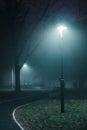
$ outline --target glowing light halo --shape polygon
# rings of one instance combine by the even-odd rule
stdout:
[[[28,65],[25,63],[24,62],[23,68],[28,68]]]
[[[66,29],[67,31],[67,27],[62,25],[58,27],[57,28],[60,34],[60,37],[63,38],[63,33]]]

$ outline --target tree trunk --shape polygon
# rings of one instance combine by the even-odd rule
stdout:
[[[20,69],[19,65],[15,65],[15,90],[17,93],[20,92]]]

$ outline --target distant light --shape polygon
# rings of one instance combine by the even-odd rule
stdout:
[[[57,26],[58,32],[59,30],[60,36],[62,39],[63,35],[64,30],[67,30],[67,27],[62,25],[58,27]]]
[[[28,68],[28,65],[25,63],[22,68],[24,69]]]

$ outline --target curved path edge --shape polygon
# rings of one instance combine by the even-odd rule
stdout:
[[[21,130],[25,130],[24,129],[18,121],[15,116],[15,114],[16,110],[26,105],[27,105],[29,104],[26,104],[19,106],[14,109],[12,115],[14,122],[19,126]]]

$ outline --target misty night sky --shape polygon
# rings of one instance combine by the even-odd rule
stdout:
[[[47,11],[45,15],[43,16],[46,18],[42,18],[42,23],[45,23],[45,26],[44,24],[38,28],[38,36],[40,32],[41,37],[43,34],[41,36],[41,28],[43,31],[43,29],[45,30],[47,26],[49,26],[51,22],[51,26],[53,22],[58,20],[62,18],[66,19],[66,20],[71,22],[74,21],[80,21],[86,19],[87,15],[87,1],[85,0],[51,0]],[[45,7],[47,0],[36,0],[38,1],[32,0],[24,0],[24,3],[21,4],[21,7],[18,13],[18,17],[15,17],[15,22],[17,18],[17,26],[16,26],[18,42],[17,43],[17,47],[18,51],[24,48],[23,53],[25,52],[26,54],[26,47],[27,49],[26,42],[28,40],[28,38],[31,43],[32,44],[31,47],[31,49],[33,45],[32,42],[31,37],[27,36],[30,35],[32,31],[36,21],[35,19],[37,18],[38,20],[40,13],[40,9],[39,11],[40,5],[43,11]],[[13,47],[13,43],[11,42],[12,38],[10,22],[10,16],[8,11],[7,13],[6,0],[0,0],[0,36],[1,34],[0,43],[0,57],[1,61],[0,68],[0,72],[2,72],[2,70],[6,71],[7,67],[12,65],[14,60],[13,59],[13,53],[12,49]],[[43,71],[47,71],[48,69],[48,73],[53,71],[53,72],[57,73],[56,69],[57,67],[57,57],[54,56],[58,53],[55,53],[53,58],[52,55],[49,55],[47,54],[51,52],[45,53],[44,45],[42,49],[41,45],[40,48],[37,48],[32,55],[30,59],[27,58],[27,62],[31,64],[36,66],[37,69],[42,68]],[[25,11],[28,7],[29,4],[29,12],[26,16],[23,25],[19,27],[21,20],[19,19],[22,19]],[[34,42],[38,43],[38,41],[43,43],[40,37],[40,40],[37,39],[39,39],[36,32],[36,34],[32,35]],[[12,6],[14,9],[16,1],[15,0],[12,0]],[[36,7],[38,7],[38,11],[35,10]],[[16,0],[19,4],[20,0]],[[73,64],[69,65],[72,69],[72,65]],[[49,59],[50,59],[49,62],[47,62],[48,60]],[[86,67],[86,63],[84,63],[85,65]],[[76,62],[76,61],[77,60],[73,61]],[[44,54],[44,58],[43,56]],[[48,56],[48,58],[46,57]],[[83,57],[82,59],[84,59]],[[85,60],[84,62],[86,62]],[[67,64],[69,64],[68,62]],[[34,4],[31,4],[32,3]],[[55,69],[52,69],[53,68]],[[82,70],[83,72],[83,69]]]

